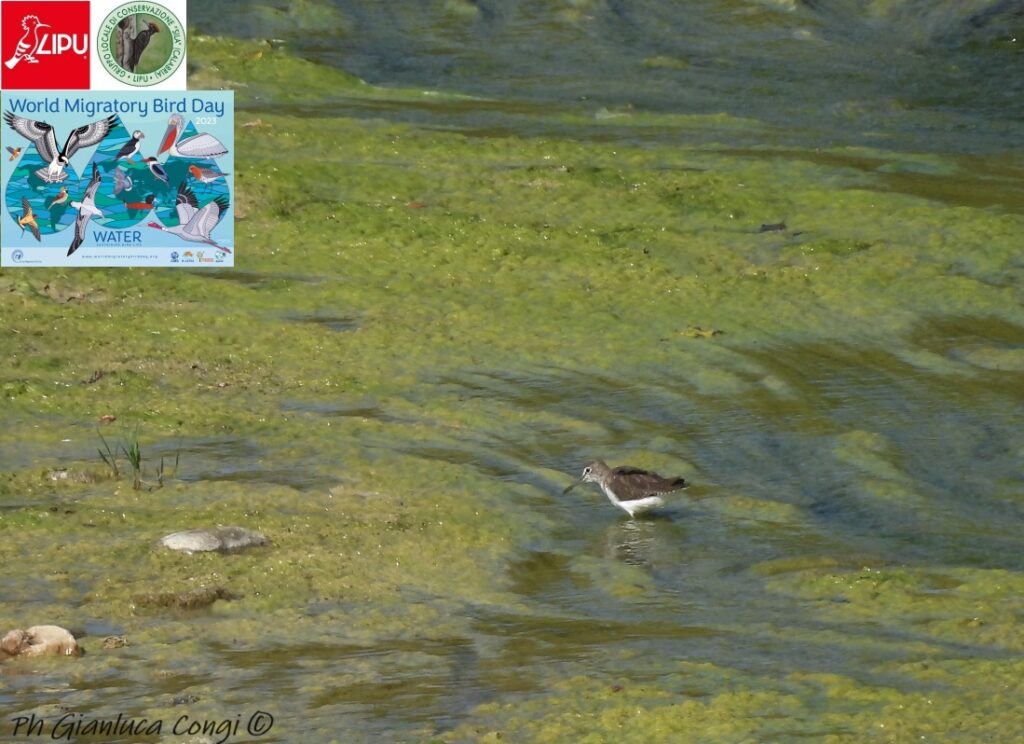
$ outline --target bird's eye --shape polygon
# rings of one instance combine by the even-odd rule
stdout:
[[[583,471],[583,475],[589,475],[591,471],[591,468],[589,467],[585,467]]]

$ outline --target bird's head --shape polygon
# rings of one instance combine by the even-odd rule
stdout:
[[[148,23],[148,28],[151,33],[157,33],[159,32],[159,28],[155,23],[151,22]]]
[[[607,464],[600,460],[595,460],[584,467],[578,479],[564,490],[562,494],[567,493],[580,484],[588,482],[599,482],[602,474],[608,470]]]
[[[67,166],[69,163],[69,159],[65,154],[60,154],[57,158],[57,162],[62,166]]]
[[[140,139],[140,140],[145,138],[145,136],[143,132],[139,130],[134,130],[136,131],[133,131],[132,135],[134,139]]]

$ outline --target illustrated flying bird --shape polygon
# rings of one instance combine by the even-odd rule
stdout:
[[[128,63],[128,67],[131,72],[135,72],[143,53],[150,43],[153,34],[159,33],[159,28],[154,22],[149,22],[146,28],[139,32],[132,42],[131,54]]]
[[[123,146],[114,158],[115,162],[123,158],[130,159],[141,149],[141,141],[145,136],[143,132],[136,130],[132,134],[132,138]]]
[[[229,207],[228,200],[222,196],[199,208],[197,199],[194,193],[183,181],[177,189],[176,208],[179,224],[169,228],[157,222],[149,222],[147,226],[171,233],[186,241],[207,244],[227,253],[231,253],[230,249],[219,245],[210,238],[210,233],[217,224],[221,216]]]
[[[130,176],[121,167],[117,167],[114,172],[114,194],[115,196],[122,191],[130,191],[133,187],[133,182]]]
[[[93,217],[102,216],[102,211],[95,206],[95,198],[101,181],[101,177],[97,166],[94,161],[91,179],[80,202],[72,201],[71,206],[77,208],[79,212],[75,222],[75,235],[67,253],[69,257],[82,245],[88,223]]]
[[[171,156],[198,159],[214,159],[222,156],[229,151],[220,141],[211,135],[206,133],[197,134],[180,141],[178,140],[185,123],[183,117],[177,114],[172,114],[168,120],[168,126],[162,139],[158,155],[168,151]]]
[[[30,229],[37,241],[41,241],[41,235],[36,220],[35,215],[27,199],[28,198],[22,197],[22,215],[18,219],[18,223],[22,228],[22,235],[26,227]]]
[[[198,181],[204,184],[211,183],[219,178],[222,178],[230,174],[207,168],[202,168],[193,164],[188,166],[188,170],[193,177]]]
[[[7,145],[6,150],[10,153],[9,162],[14,160],[22,153],[22,148],[20,147],[15,148]]]
[[[155,157],[145,158],[143,162],[147,163],[151,172],[156,178],[169,185],[168,177],[165,169],[158,161]]]
[[[115,115],[75,128],[69,134],[63,148],[58,151],[56,139],[52,126],[47,123],[23,118],[6,111],[3,118],[14,131],[33,142],[41,158],[50,165],[36,170],[34,174],[46,183],[56,183],[67,179],[68,175],[64,169],[78,150],[98,144],[103,140],[116,123]]]

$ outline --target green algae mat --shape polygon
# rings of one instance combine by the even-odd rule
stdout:
[[[586,121],[555,111],[551,127],[579,127],[582,137],[463,132],[395,120],[393,110],[486,106],[484,101],[430,90],[375,87],[268,43],[191,37],[192,87],[238,92],[236,231],[242,265],[233,271],[0,271],[0,359],[0,630],[50,622],[72,629],[87,652],[81,659],[8,660],[0,668],[1,736],[15,737],[16,721],[34,720],[74,741],[1011,742],[1024,727],[1024,562],[1020,539],[1024,507],[1023,202],[1003,199],[1024,177],[1020,159],[849,148],[735,147],[728,133],[762,126],[741,117],[607,111]],[[694,485],[651,519],[627,520],[594,489],[560,493],[594,456],[683,476]],[[233,554],[180,555],[155,546],[170,531],[232,524],[264,532],[271,545]],[[711,132],[716,141],[687,145],[603,140],[605,127]],[[132,733],[100,735],[88,725],[122,716],[140,724]],[[126,453],[139,447],[139,484]],[[96,450],[116,458],[116,475]]]

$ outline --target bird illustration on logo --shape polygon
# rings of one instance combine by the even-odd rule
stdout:
[[[23,60],[30,63],[39,63],[34,55],[40,47],[39,28],[50,28],[49,24],[42,23],[36,15],[26,15],[22,20],[22,27],[25,32],[17,43],[14,55],[4,63],[8,69],[12,69]]]

